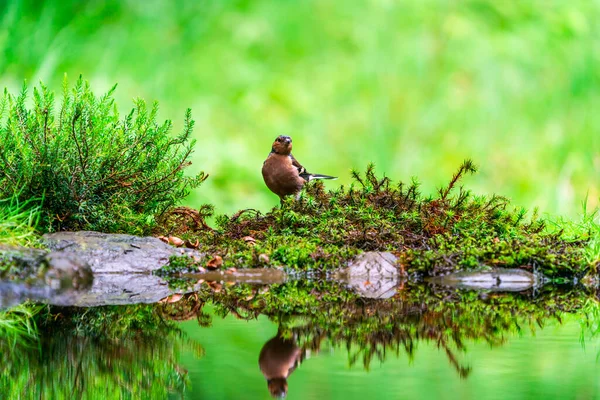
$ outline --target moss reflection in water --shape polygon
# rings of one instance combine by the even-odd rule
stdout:
[[[262,315],[278,327],[277,334],[251,350],[255,361],[249,367],[263,374],[267,381],[263,393],[280,394],[287,391],[287,380],[309,353],[313,356],[326,348],[347,350],[349,367],[359,366],[368,370],[374,361],[385,363],[388,359],[403,356],[411,360],[417,360],[419,344],[432,344],[443,352],[457,376],[466,380],[477,366],[464,361],[468,345],[479,342],[493,347],[502,346],[512,336],[542,328],[547,324],[561,323],[564,314],[579,315],[585,329],[590,333],[597,325],[598,309],[594,294],[579,288],[546,287],[535,293],[531,291],[516,293],[475,292],[408,283],[394,297],[384,300],[365,299],[353,294],[337,283],[301,281],[292,281],[272,286],[203,284],[197,292],[173,296],[156,305],[111,306],[86,309],[53,307],[38,323],[41,339],[39,349],[16,345],[0,371],[0,384],[7,398],[31,397],[54,398],[164,398],[171,394],[184,395],[191,381],[181,361],[201,358],[205,353],[200,344],[188,338],[177,322],[190,320],[203,327],[211,326],[214,319],[230,315],[243,320],[253,320]],[[210,348],[211,353],[226,351],[227,345],[240,351],[242,345],[229,336],[220,339],[218,347]],[[257,326],[253,324],[243,331],[250,337]],[[310,368],[311,363],[299,368]]]
[[[330,351],[347,358],[347,366],[354,370],[353,377],[361,376],[357,370],[374,368],[380,378],[382,371],[372,365],[383,364],[388,376],[409,377],[409,372],[395,369],[390,371],[397,358],[409,359],[411,364],[421,364],[430,357],[429,349],[437,347],[445,357],[454,377],[465,382],[495,374],[481,363],[491,359],[476,349],[489,348],[492,353],[505,354],[511,350],[499,349],[521,336],[528,337],[529,345],[536,345],[533,336],[547,327],[562,325],[565,318],[569,321],[580,320],[584,325],[583,333],[588,336],[595,325],[592,311],[598,308],[595,295],[580,287],[566,286],[548,286],[541,289],[514,293],[476,292],[408,283],[392,298],[385,300],[364,299],[351,294],[335,283],[292,281],[285,284],[267,286],[203,284],[194,297],[211,305],[197,313],[203,324],[227,315],[244,321],[266,316],[277,328],[277,334],[257,335],[255,331],[268,326],[264,323],[234,324],[231,317],[225,326],[221,321],[214,321],[217,339],[210,340],[211,333],[204,330],[194,330],[193,325],[187,325],[186,330],[208,341],[207,359],[197,366],[196,379],[208,371],[220,370],[225,366],[233,366],[227,373],[247,377],[240,385],[257,387],[259,393],[281,393],[287,390],[288,378],[292,382],[289,395],[305,394],[309,387],[298,387],[299,380],[311,385],[314,378],[326,383],[330,379],[349,384],[347,372],[338,362],[321,360],[320,352],[330,359]],[[205,395],[220,393],[213,388],[200,384],[205,387],[196,393]],[[230,388],[222,388],[231,396],[241,391]],[[465,383],[462,387],[482,386],[481,383]],[[336,370],[322,369],[323,365],[336,365]],[[260,370],[265,378],[257,380],[256,374]],[[313,360],[299,364],[310,355]],[[577,335],[572,342],[577,347]],[[548,342],[541,342],[539,346],[547,346]]]
[[[39,321],[41,341],[38,348],[17,346],[0,368],[0,385],[6,398],[50,398],[55,399],[72,398],[120,398],[143,399],[166,398],[169,393],[183,394],[188,383],[187,371],[178,363],[182,352],[191,353],[199,358],[204,354],[200,344],[186,338],[176,324],[161,318],[154,305],[135,305],[89,308],[52,308],[44,321]]]
[[[518,293],[485,293],[433,287],[427,285],[409,284],[391,299],[383,300],[365,299],[352,295],[336,284],[301,282],[291,282],[286,284],[263,287],[241,285],[220,287],[217,293],[209,285],[193,294],[194,298],[213,303],[215,314],[221,316],[232,314],[239,319],[252,319],[264,314],[279,326],[277,337],[283,339],[294,338],[299,349],[318,352],[325,338],[334,347],[347,348],[350,366],[360,361],[367,371],[374,359],[384,362],[390,354],[398,356],[403,351],[411,360],[420,341],[433,343],[446,354],[450,364],[463,379],[469,376],[472,367],[460,363],[460,354],[466,352],[466,341],[482,341],[493,347],[503,345],[509,335],[522,333],[526,329],[533,332],[551,322],[561,322],[564,314],[580,312],[582,316],[594,317],[589,312],[598,306],[592,295],[581,289],[572,288],[547,287],[536,293],[532,290]],[[199,309],[198,318],[206,325],[211,317]]]

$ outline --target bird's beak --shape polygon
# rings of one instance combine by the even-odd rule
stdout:
[[[291,138],[286,138],[285,141],[286,144],[290,144],[292,142]]]

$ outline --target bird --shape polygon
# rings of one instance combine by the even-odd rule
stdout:
[[[275,140],[272,145],[271,151],[262,166],[262,173],[266,186],[274,193],[279,196],[282,203],[285,196],[293,195],[297,199],[305,183],[315,179],[337,179],[337,177],[326,175],[309,173],[292,155],[292,139],[290,136],[280,135]]]
[[[260,369],[267,381],[267,385],[270,393],[273,398],[282,398],[287,395],[288,387],[287,379],[294,370],[299,366],[306,356],[306,351],[296,345],[295,340],[288,338],[283,338],[279,329],[277,335],[265,343],[259,355],[259,365]]]

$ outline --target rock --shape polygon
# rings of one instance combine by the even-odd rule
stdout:
[[[366,252],[355,258],[345,269],[338,271],[335,275],[336,279],[347,281],[348,286],[363,297],[384,299],[393,296],[399,283],[399,274],[397,266],[397,257],[388,252]]]
[[[169,289],[167,283],[160,277],[149,274],[95,274],[93,286],[89,289],[84,291],[58,293],[46,298],[39,298],[39,300],[53,305],[87,307],[107,305],[122,305],[144,303],[155,303],[164,298],[178,292],[179,291]]]
[[[93,279],[93,274],[89,265],[72,255],[65,255],[61,252],[48,252],[42,249],[28,248],[14,248],[0,247],[1,264],[12,267],[5,278],[15,284],[26,283],[30,286],[40,286],[49,285],[53,290],[60,289],[84,289],[91,286]]]
[[[12,307],[22,303],[28,300],[35,301],[43,301],[49,298],[52,298],[59,295],[60,291],[52,288],[46,285],[40,286],[34,286],[22,283],[0,281],[0,310]]]
[[[39,249],[24,249],[1,250],[0,254],[4,262],[10,262],[14,264],[18,272],[7,277],[11,280],[0,282],[0,309],[16,305],[28,300],[35,301],[44,301],[51,298],[69,296],[76,296],[79,291],[88,289],[92,286],[93,276],[91,269],[87,264],[70,257],[65,257],[60,253],[49,252]]]
[[[169,263],[170,256],[183,254],[198,255],[198,251],[187,249],[177,249],[154,237],[142,237],[120,234],[109,234],[86,231],[79,232],[60,232],[43,235],[43,241],[50,250],[63,252],[66,256],[75,256],[90,266],[94,274],[103,273],[150,273]]]
[[[537,284],[539,279],[533,274],[527,271],[519,269],[512,269],[495,268],[488,270],[465,272],[458,272],[444,276],[428,278],[428,281],[435,284],[460,288],[478,290],[505,291],[522,291],[533,287]]]
[[[183,292],[170,289],[165,281],[151,272],[167,264],[172,255],[187,254],[200,260],[204,257],[195,250],[172,247],[157,238],[92,232],[61,232],[44,235],[43,240],[52,251],[18,248],[5,249],[0,247],[0,255],[19,266],[24,265],[30,266],[27,284],[21,282],[0,282],[0,307],[17,304],[26,300],[38,301],[56,305],[87,307],[105,305],[118,305],[142,303],[155,303],[169,296]],[[199,284],[201,280],[212,281],[216,292],[222,288],[221,282],[276,283],[285,281],[285,272],[271,269],[235,270],[231,268],[229,275],[219,271],[198,274]],[[45,275],[38,272],[47,271]]]
[[[19,247],[0,245],[0,275],[3,279],[7,279],[19,281],[30,280],[35,280],[39,277],[40,269],[46,265],[45,258],[48,252],[42,249]]]
[[[93,273],[91,268],[88,264],[72,254],[65,254],[62,252],[50,252],[45,258],[48,268],[45,274],[44,279],[49,286],[56,289],[63,288],[72,288],[78,290],[88,288],[92,286],[93,278]]]

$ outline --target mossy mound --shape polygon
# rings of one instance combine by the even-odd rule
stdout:
[[[466,174],[475,173],[476,169],[471,161],[465,161],[447,185],[439,190],[436,195],[427,197],[420,194],[418,182],[393,184],[389,178],[376,176],[373,165],[369,166],[364,174],[353,172],[355,182],[348,188],[342,187],[335,191],[326,191],[321,182],[310,182],[298,202],[291,199],[264,215],[255,210],[242,210],[231,217],[223,216],[217,218],[218,229],[212,230],[192,219],[182,219],[180,214],[165,218],[162,228],[173,234],[179,234],[193,242],[199,242],[202,251],[223,257],[226,266],[249,267],[284,265],[291,268],[324,270],[338,267],[345,261],[362,251],[393,251],[400,259],[400,267],[403,273],[430,276],[444,274],[456,270],[478,268],[482,266],[517,268],[541,272],[550,277],[578,277],[584,275],[590,266],[584,255],[587,236],[566,238],[562,231],[551,233],[545,229],[545,222],[535,214],[528,218],[525,210],[513,207],[506,198],[499,196],[475,196],[458,184]],[[195,215],[203,218],[210,213],[210,209],[204,208]]]

